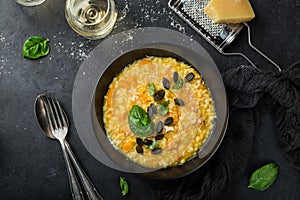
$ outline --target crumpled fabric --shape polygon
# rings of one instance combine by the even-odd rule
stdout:
[[[263,98],[273,109],[276,122],[276,129],[278,133],[277,135],[286,157],[299,172],[300,170],[300,61],[287,68],[279,72],[261,72],[251,67],[242,67],[229,71],[222,76],[227,89],[231,95],[229,95],[231,107],[234,108],[255,108],[259,100],[266,96],[270,98]]]
[[[210,200],[215,199],[228,190],[230,185],[242,175],[248,163],[253,145],[253,137],[255,133],[255,129],[259,121],[258,112],[258,103],[262,102],[273,110],[274,117],[276,121],[276,132],[273,137],[277,137],[285,156],[300,174],[300,62],[298,62],[280,72],[268,72],[260,71],[251,66],[242,66],[230,70],[223,74],[223,79],[229,101],[229,123],[224,140],[215,154],[206,164],[195,172],[182,178],[160,182],[159,186],[155,186],[151,192],[154,199],[192,200]]]

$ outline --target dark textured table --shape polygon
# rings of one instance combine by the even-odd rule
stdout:
[[[58,142],[47,138],[41,133],[34,116],[33,107],[34,100],[38,94],[48,92],[55,93],[62,103],[70,119],[71,124],[68,139],[81,164],[93,181],[95,185],[105,199],[122,199],[119,187],[119,176],[125,176],[130,186],[130,194],[123,199],[148,199],[147,194],[152,185],[160,183],[145,179],[139,176],[115,171],[103,165],[93,158],[83,146],[77,134],[72,117],[71,102],[72,90],[77,70],[90,51],[102,41],[90,41],[81,37],[71,30],[65,19],[64,12],[64,1],[58,0],[48,0],[43,4],[37,7],[23,7],[12,1],[2,1],[2,6],[0,14],[0,111],[0,199],[71,199],[66,170],[61,150]],[[300,199],[300,175],[285,159],[277,141],[272,115],[265,109],[260,115],[260,123],[255,133],[254,146],[248,166],[244,174],[221,199],[283,199],[296,200]],[[251,2],[257,17],[249,23],[252,29],[253,43],[262,50],[284,68],[300,59],[300,0],[285,1],[277,0],[258,0]],[[134,28],[152,26],[170,28],[186,34],[200,43],[211,55],[221,72],[246,63],[243,59],[236,57],[225,57],[220,54],[173,13],[167,6],[167,0],[148,1],[144,0],[117,0],[119,11],[119,17],[112,34]],[[247,189],[248,178],[253,170],[270,161],[275,161],[280,167],[279,175],[275,183],[267,190],[263,192]],[[51,52],[48,56],[38,60],[29,60],[22,57],[22,45],[26,38],[33,35],[40,35],[50,39]],[[250,57],[263,69],[269,69],[273,67],[247,47],[245,29],[230,47],[228,51],[242,51]]]

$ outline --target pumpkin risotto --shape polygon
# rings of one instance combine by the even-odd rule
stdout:
[[[212,98],[209,90],[202,78],[195,69],[188,65],[173,58],[155,57],[148,57],[136,61],[123,69],[121,73],[115,77],[110,85],[104,101],[103,114],[104,125],[106,130],[107,136],[114,147],[132,161],[149,168],[162,168],[179,165],[184,163],[195,155],[200,149],[212,131],[215,116],[215,112]]]

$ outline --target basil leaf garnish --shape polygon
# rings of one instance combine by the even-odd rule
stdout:
[[[153,83],[149,83],[148,86],[148,92],[150,96],[153,96],[156,90],[156,88],[154,84]]]
[[[154,129],[154,124],[151,119],[148,115],[146,111],[144,109],[137,105],[134,105],[129,112],[128,117],[129,126],[132,132],[141,137],[145,137],[149,136],[153,133]]]
[[[120,186],[122,194],[122,196],[124,196],[128,193],[129,189],[129,186],[125,178],[124,177],[120,177]]]
[[[249,180],[249,183],[248,188],[252,188],[258,190],[265,190],[271,185],[272,185],[276,178],[278,173],[278,166],[274,163],[269,163],[258,169],[252,174]]]
[[[184,81],[183,80],[181,77],[175,84],[172,88],[175,89],[181,89],[183,86]]]
[[[28,38],[24,43],[22,51],[24,57],[32,59],[36,59],[41,57],[44,56],[48,55],[50,48],[48,44],[49,40],[44,38],[40,36],[32,36]]]
[[[170,100],[169,100],[162,102],[159,106],[159,112],[162,116],[166,115],[169,111],[169,106]]]

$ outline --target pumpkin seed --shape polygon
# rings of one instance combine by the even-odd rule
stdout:
[[[175,104],[180,106],[184,106],[184,101],[183,100],[179,98],[175,98],[174,100]]]
[[[164,125],[162,121],[161,121],[157,122],[157,123],[155,127],[155,131],[158,133],[160,133],[163,129]]]
[[[162,150],[161,148],[156,148],[152,149],[151,153],[154,154],[159,154],[163,151]]]
[[[150,106],[152,110],[153,114],[157,114],[158,112],[157,108],[155,104],[151,103]]]
[[[185,76],[185,80],[186,82],[190,82],[192,79],[193,81],[194,75],[192,72],[190,73]]]
[[[140,138],[136,138],[136,143],[140,146],[144,145],[143,144],[143,140]]]
[[[154,114],[152,109],[151,106],[148,106],[147,111],[149,117],[151,118],[153,115]]]
[[[140,154],[143,154],[144,152],[142,146],[138,145],[136,147],[136,152]]]
[[[154,93],[154,99],[155,101],[159,101],[163,99],[165,95],[165,91],[164,90],[160,90]]]
[[[148,146],[152,145],[153,141],[149,139],[145,139],[143,142],[144,144]]]
[[[167,78],[163,78],[163,85],[168,91],[170,88],[170,83],[168,79]]]
[[[173,123],[174,120],[173,117],[169,117],[164,120],[164,124],[167,126]]]
[[[159,140],[163,139],[164,135],[165,134],[159,134],[155,136],[155,140]]]
[[[177,71],[176,70],[173,74],[173,80],[175,84],[177,83],[179,79],[179,75]]]

